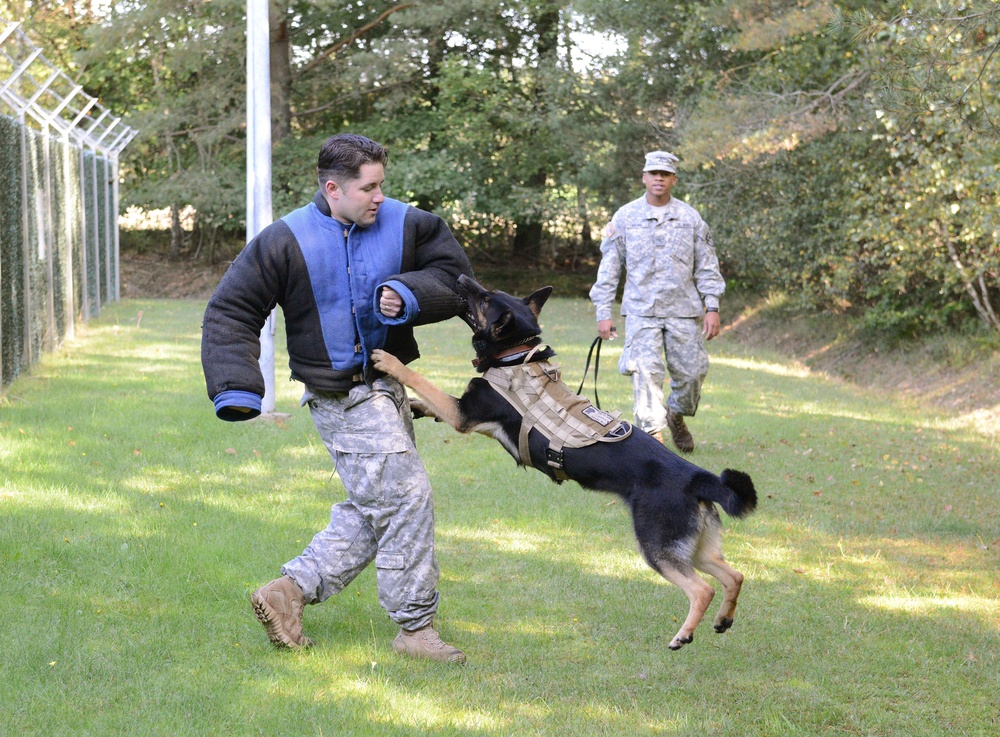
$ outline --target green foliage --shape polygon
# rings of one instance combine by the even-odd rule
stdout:
[[[750,64],[716,70],[716,88],[697,98],[693,115],[682,121],[679,149],[689,165],[699,165],[691,183],[693,198],[707,208],[727,271],[738,283],[788,291],[802,304],[861,313],[871,330],[914,336],[954,328],[975,314],[994,330],[1000,331],[1000,265],[997,242],[997,160],[995,138],[987,129],[996,115],[991,85],[998,13],[995,4],[974,3],[950,13],[943,5],[880,6],[884,21],[847,3],[806,5],[783,4],[786,15],[772,17],[774,4],[728,3],[716,9],[720,24],[732,32],[732,45],[758,55]],[[867,19],[860,46],[858,17]]]
[[[996,202],[1000,7],[990,0],[869,3],[862,0],[720,0],[674,3],[657,0],[445,0],[436,3],[279,0],[271,3],[274,46],[278,100],[273,117],[289,130],[274,146],[274,208],[276,216],[312,198],[316,150],[326,135],[358,130],[390,146],[389,194],[441,213],[481,263],[517,262],[594,269],[598,232],[614,210],[641,192],[638,175],[645,151],[663,147],[681,154],[680,195],[703,207],[731,283],[793,294],[800,305],[863,314],[868,325],[903,335],[953,328],[972,316],[1000,333],[1000,260]],[[29,21],[62,49],[84,47],[71,60],[86,88],[144,132],[125,152],[123,201],[150,207],[191,204],[198,210],[198,227],[239,237],[244,211],[244,4],[235,0],[120,3],[65,21],[48,12],[51,3],[28,4]],[[521,234],[544,228],[538,248],[513,255]],[[604,42],[598,53],[578,43],[577,31]]]
[[[858,263],[857,246],[850,240],[844,214],[850,211],[859,186],[858,175],[866,167],[875,167],[880,157],[885,168],[891,164],[878,145],[872,145],[870,133],[863,130],[848,134],[824,136],[749,166],[733,165],[724,170],[727,176],[701,186],[690,197],[713,227],[725,271],[733,284],[755,289],[776,288],[795,296],[800,304],[818,304],[828,308],[845,309],[858,297],[859,281],[866,278]],[[734,210],[733,202],[741,203],[739,210]]]
[[[988,325],[1000,331],[995,311],[1000,304],[1000,252],[997,217],[1000,156],[995,143],[964,130],[951,128],[930,116],[907,131],[901,131],[887,120],[884,139],[896,164],[889,179],[871,177],[865,197],[858,204],[866,215],[853,224],[851,238],[860,245],[867,267],[882,277],[880,282],[869,286],[868,294],[907,316],[915,334],[923,320],[932,329],[954,323],[948,318],[971,313],[970,303],[962,298],[972,294],[972,305]]]
[[[866,43],[875,77],[874,91],[878,105],[907,128],[930,112],[944,112],[948,122],[993,139],[1000,138],[1000,104],[997,99],[996,82],[1000,63],[996,53],[1000,45],[1000,7],[992,0],[968,0],[960,3],[937,0],[917,0],[904,3],[887,3],[876,11],[868,9],[849,16],[847,23]]]
[[[167,0],[150,4],[123,4],[113,8],[111,15],[87,29],[90,45],[79,57],[85,69],[84,80],[91,92],[110,108],[126,116],[141,133],[122,154],[122,173],[132,185],[122,189],[122,205],[149,208],[191,205],[197,210],[199,227],[241,230],[245,203],[245,3],[239,0],[206,3],[193,0]]]

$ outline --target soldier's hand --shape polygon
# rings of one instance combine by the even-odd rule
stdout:
[[[601,320],[597,322],[598,336],[603,340],[608,340],[616,338],[618,335],[612,320]]]
[[[703,322],[703,335],[706,340],[710,340],[717,336],[720,332],[721,322],[718,312],[712,311],[710,312],[706,312]]]

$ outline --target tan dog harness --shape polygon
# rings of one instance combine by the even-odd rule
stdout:
[[[586,398],[576,394],[560,380],[561,371],[560,366],[543,361],[488,369],[483,376],[523,417],[518,439],[519,465],[530,466],[528,438],[531,429],[535,428],[548,439],[547,461],[557,479],[564,480],[568,478],[563,469],[563,448],[581,448],[600,442],[617,442],[629,436],[633,430],[630,423],[620,420],[621,413],[617,411],[610,413],[597,408]],[[525,361],[544,346],[539,345],[527,355]]]

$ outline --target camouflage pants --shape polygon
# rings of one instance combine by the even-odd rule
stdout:
[[[376,568],[379,602],[395,623],[410,631],[429,624],[437,609],[439,569],[434,550],[434,522],[432,490],[424,467],[416,451],[408,401],[402,386],[390,378],[376,380],[373,386],[358,385],[347,394],[318,396],[307,391],[302,403],[308,402],[316,426],[333,459],[349,498],[332,506],[330,524],[313,538],[302,554],[282,567],[282,572],[295,580],[310,603],[318,603],[341,591],[374,560]]]
[[[635,420],[640,429],[649,432],[661,431],[666,425],[666,408],[679,415],[694,416],[700,400],[701,388],[709,368],[709,360],[701,330],[701,320],[697,318],[663,318],[629,315],[626,318],[626,339],[619,365],[620,373],[632,376]],[[670,395],[665,403],[663,394],[663,384],[667,371],[670,376]]]

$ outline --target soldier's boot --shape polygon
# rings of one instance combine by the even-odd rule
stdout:
[[[662,430],[657,430],[649,433],[657,442],[662,444],[663,440],[662,435]]]
[[[284,576],[270,582],[256,591],[251,596],[251,604],[255,615],[264,627],[271,642],[278,647],[296,648],[313,646],[314,642],[302,634],[302,620],[305,603],[305,598],[300,588],[290,577]]]
[[[667,412],[667,423],[670,430],[673,441],[677,448],[683,453],[689,453],[693,451],[694,447],[694,442],[693,437],[688,429],[682,416],[671,411]]]
[[[444,643],[437,632],[433,628],[431,624],[420,629],[412,631],[401,629],[393,643],[393,649],[398,652],[409,656],[459,664],[464,664],[466,660],[466,655],[456,647]]]

